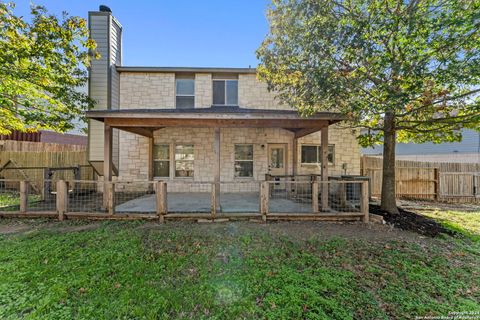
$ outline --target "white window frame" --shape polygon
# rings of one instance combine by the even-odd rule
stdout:
[[[195,144],[191,143],[177,143],[173,145],[173,169],[172,167],[173,173],[173,177],[176,179],[193,179],[195,176],[195,170],[196,172],[195,165]],[[186,177],[177,176],[176,171],[176,165],[177,161],[183,161],[183,162],[187,161],[191,161],[193,164],[193,175],[191,176],[184,176]],[[176,157],[176,147],[179,146],[192,146],[193,150],[193,160],[177,160]]]
[[[301,165],[304,166],[316,166],[321,165],[322,156],[321,155],[321,145],[317,144],[301,144],[300,149],[300,157]],[[304,163],[302,157],[302,148],[305,146],[316,147],[317,149],[317,162],[313,163]],[[335,152],[335,144],[330,144],[329,143],[328,148],[333,147],[333,152],[332,150],[333,157],[333,161],[328,163],[329,166],[334,166],[335,164],[335,157],[336,159]]]
[[[213,78],[212,81],[212,105],[217,106],[238,106],[238,98],[239,100],[238,91],[238,79],[226,78]],[[215,104],[213,103],[214,95],[214,89],[213,82],[215,81],[222,81],[225,83],[224,88],[224,99],[225,103],[223,104]],[[227,81],[236,81],[237,83],[237,103],[235,104],[228,104],[227,101]]]
[[[177,97],[193,97],[193,104],[192,108],[195,108],[195,78],[185,77],[176,77],[175,80],[175,110],[177,107]],[[179,94],[177,91],[177,81],[180,80],[192,80],[193,82],[193,94],[189,95],[185,94]]]
[[[171,148],[171,144],[167,143],[154,143],[154,147],[155,145],[160,146],[167,146],[168,148],[168,159],[158,159],[154,158],[152,159],[153,163],[153,166],[158,160],[158,162],[162,161],[164,162],[168,162],[168,175],[166,176],[154,176],[153,178],[155,179],[170,178],[171,174],[171,167],[172,159],[171,154],[172,156]]]
[[[255,166],[254,159],[254,144],[252,143],[240,143],[238,144],[234,144],[234,167],[233,165],[234,177],[236,179],[253,179],[254,177],[254,170]],[[252,164],[252,176],[236,176],[235,167],[236,162],[251,162]],[[237,160],[236,157],[236,146],[251,146],[252,148],[252,159],[250,160]]]

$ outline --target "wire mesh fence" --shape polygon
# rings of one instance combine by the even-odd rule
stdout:
[[[0,183],[0,212],[49,212],[115,214],[157,214],[161,216],[167,213],[206,213],[223,216],[230,214],[306,214],[365,213],[368,205],[368,181],[358,181],[331,180],[327,182],[313,180],[291,179],[260,181],[203,182],[193,181],[117,181],[111,182],[76,180],[60,183],[61,189],[57,190],[58,181],[44,180],[42,183],[2,179]],[[59,195],[60,206],[57,202],[57,193]],[[67,200],[61,200],[65,194]]]
[[[212,182],[186,181],[178,180],[180,181],[167,181],[167,206],[169,213],[211,213],[212,193]]]
[[[270,213],[313,213],[312,202],[312,182],[307,181],[282,180],[284,181],[270,181],[269,186],[269,196],[268,209]]]
[[[48,180],[44,180],[40,182],[38,181],[28,181],[28,188],[27,186],[28,198],[27,211],[42,212],[56,212],[56,196],[57,192],[56,187],[56,181]]]
[[[220,182],[219,204],[218,213],[260,213],[260,181],[236,181],[234,182]]]
[[[320,211],[339,212],[344,212],[361,213],[362,187],[368,188],[366,183],[365,185],[360,181],[331,181],[327,182],[319,182],[319,207]],[[321,203],[326,198],[322,198],[321,194],[326,184],[328,187],[328,203]]]
[[[68,202],[67,211],[70,212],[99,213],[106,213],[106,207],[104,204],[103,182],[99,181],[92,181],[74,180],[67,183],[68,195]]]
[[[114,212],[117,214],[142,213],[156,213],[156,199],[154,186],[154,182],[150,181],[136,181],[132,182],[118,181],[113,184],[114,188]]]
[[[14,180],[2,179],[0,182],[0,212],[5,212],[20,211],[20,182]]]

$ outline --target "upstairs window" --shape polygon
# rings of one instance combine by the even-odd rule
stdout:
[[[195,83],[195,79],[185,78],[176,79],[176,108],[179,109],[194,108],[195,93],[194,91]]]
[[[302,164],[321,164],[321,146],[319,145],[302,145],[301,150],[301,160]],[[329,165],[333,165],[335,161],[335,146],[333,145],[329,145],[328,148],[328,153],[327,157]]]
[[[234,80],[226,79],[225,80],[215,79],[213,82],[213,105],[238,105],[238,80]]]

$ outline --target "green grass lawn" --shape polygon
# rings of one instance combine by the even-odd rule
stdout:
[[[387,226],[368,227],[361,224],[281,223],[258,224],[245,222],[204,224],[193,224],[184,222],[161,225],[145,222],[55,222],[0,220],[0,231],[13,229],[0,235],[0,319],[168,319],[173,318],[200,319],[204,318],[223,319],[250,318],[289,319],[403,319],[429,315],[446,315],[451,311],[480,311],[480,244],[466,239],[443,238],[431,239],[403,231],[389,232]]]
[[[18,207],[20,203],[20,197],[18,192],[6,192],[4,191],[0,193],[0,208],[2,208],[2,210],[9,209],[14,210],[18,210]],[[33,202],[38,201],[40,197],[36,195],[29,195],[29,202]]]
[[[480,211],[471,211],[467,212],[461,211],[455,211],[436,210],[432,211],[426,211],[421,213],[436,220],[441,222],[445,226],[466,236],[475,241],[480,241]]]

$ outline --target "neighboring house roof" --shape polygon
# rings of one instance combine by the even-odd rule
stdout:
[[[436,144],[430,142],[417,144],[415,143],[398,143],[396,146],[396,155],[427,155],[442,154],[465,153],[480,153],[480,133],[473,130],[462,130],[462,142],[448,142]],[[379,145],[372,148],[362,148],[362,154],[379,154],[383,153],[383,145]]]
[[[161,67],[139,66],[116,66],[116,70],[119,72],[163,72],[182,73],[180,72],[189,73],[228,73],[251,74],[256,74],[256,68],[245,68],[211,67]]]
[[[61,144],[72,145],[87,145],[87,136],[84,135],[66,134],[43,130],[35,132],[27,132],[14,131],[9,135],[0,135],[0,140],[28,141],[31,142],[40,142]]]

